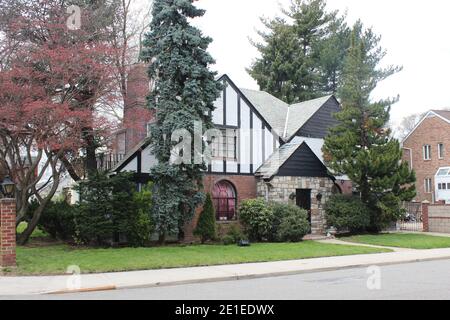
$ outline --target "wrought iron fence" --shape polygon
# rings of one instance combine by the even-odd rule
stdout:
[[[423,230],[422,208],[422,204],[418,202],[404,202],[402,207],[406,210],[404,217],[398,222],[398,226],[400,230],[405,231],[413,231],[422,232]]]

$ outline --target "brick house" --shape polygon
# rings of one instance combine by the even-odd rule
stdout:
[[[417,194],[415,201],[421,202],[426,200],[432,203],[441,200],[450,200],[450,194],[447,195],[447,190],[450,190],[450,179],[447,178],[450,165],[450,136],[448,133],[450,129],[450,111],[440,110],[431,110],[423,117],[415,127],[404,139],[402,143],[403,151],[403,159],[409,163],[411,168],[416,172],[417,180],[416,184]]]
[[[212,195],[216,211],[216,218],[220,230],[226,230],[230,225],[238,223],[238,207],[242,200],[263,197],[267,200],[296,204],[310,212],[312,234],[324,234],[326,223],[324,216],[323,205],[331,194],[339,192],[351,193],[352,187],[345,177],[333,177],[324,164],[321,148],[329,128],[337,123],[332,114],[340,111],[340,105],[334,96],[328,96],[292,105],[288,104],[265,92],[241,89],[225,74],[216,80],[223,82],[225,87],[221,95],[215,102],[216,110],[211,114],[216,130],[222,137],[214,136],[209,141],[212,153],[204,180],[205,190]],[[149,182],[151,169],[157,162],[152,153],[152,147],[146,138],[131,148],[132,141],[127,142],[128,150],[127,155],[114,167],[113,172],[135,172],[137,185]],[[193,239],[192,232],[198,220],[198,213],[190,225],[186,227],[185,235],[187,242]],[[142,123],[141,127],[142,133],[146,132],[146,128]]]

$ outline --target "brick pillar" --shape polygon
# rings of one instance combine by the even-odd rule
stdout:
[[[0,199],[0,267],[16,267],[16,203],[14,199]]]
[[[429,203],[428,201],[424,201],[423,203],[422,201],[422,212],[423,230],[425,232],[429,232]]]

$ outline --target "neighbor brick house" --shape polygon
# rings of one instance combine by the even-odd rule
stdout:
[[[340,106],[336,98],[332,95],[292,105],[288,104],[265,92],[239,88],[226,74],[216,80],[224,83],[223,93],[215,102],[216,109],[211,114],[215,127],[222,137],[213,136],[209,141],[212,149],[212,156],[204,179],[205,191],[212,195],[216,211],[216,216],[219,229],[227,229],[230,225],[238,223],[238,207],[243,200],[262,197],[269,201],[275,201],[296,204],[309,211],[312,234],[324,234],[326,226],[323,205],[331,194],[339,192],[351,193],[351,186],[345,177],[333,177],[324,163],[321,149],[329,128],[337,124],[333,114],[340,110]],[[140,185],[149,181],[151,169],[157,162],[152,152],[152,147],[146,138],[136,145],[127,138],[127,154],[123,160],[114,167],[114,172],[135,172],[136,182]],[[198,220],[198,213],[186,228],[185,236],[189,242],[192,238],[192,232]],[[146,125],[142,122],[140,128],[142,135],[146,132]],[[148,121],[154,121],[152,116]]]
[[[411,168],[416,172],[417,181],[416,184],[417,194],[415,201],[421,202],[426,200],[433,203],[439,200],[450,200],[450,194],[446,195],[450,188],[450,180],[447,178],[449,170],[445,169],[450,167],[450,111],[442,110],[431,110],[423,117],[415,127],[404,139],[402,143],[403,149],[403,159],[409,163]]]

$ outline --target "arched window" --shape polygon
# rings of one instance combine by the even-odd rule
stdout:
[[[227,181],[223,180],[215,184],[213,191],[213,200],[216,212],[216,219],[219,221],[225,221],[236,220],[236,210],[237,198],[235,189],[231,183]]]

